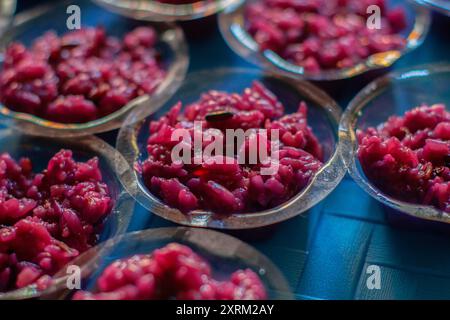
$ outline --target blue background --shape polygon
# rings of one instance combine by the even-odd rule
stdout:
[[[298,217],[269,228],[231,233],[253,245],[270,258],[282,270],[295,293],[297,299],[450,299],[450,227],[413,220],[389,211],[362,191],[347,175],[334,192],[302,217]],[[256,68],[231,51],[221,37],[214,17],[197,23],[182,23],[187,34],[191,59],[189,72],[221,66]],[[423,45],[397,62],[394,69],[403,68],[425,63],[450,61],[450,19],[434,13],[432,28]],[[352,97],[365,85],[378,74],[370,74],[337,83],[317,83],[323,88],[344,108]],[[174,225],[138,207],[134,216],[129,230],[136,230]],[[367,290],[367,265],[379,265],[381,272],[381,290]],[[38,1],[19,1],[18,10],[22,10],[31,6]],[[100,135],[114,146],[116,132]],[[201,27],[201,39],[191,31],[196,27]]]

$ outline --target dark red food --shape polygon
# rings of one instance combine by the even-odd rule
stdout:
[[[284,107],[274,94],[257,81],[250,88],[246,88],[242,94],[210,91],[202,95],[200,100],[187,106],[183,112],[181,102],[177,104],[164,116],[157,121],[151,122],[147,148],[148,158],[138,166],[147,187],[167,204],[185,212],[200,209],[221,213],[249,212],[274,207],[287,201],[305,187],[322,165],[322,149],[318,140],[307,123],[307,108],[305,102],[301,103],[297,112],[284,116]],[[261,135],[246,137],[244,142],[236,148],[233,159],[224,156],[225,151],[220,154],[216,154],[212,161],[196,164],[193,158],[195,143],[191,143],[191,164],[172,162],[171,151],[178,141],[171,141],[172,131],[180,128],[187,128],[192,141],[195,136],[203,134],[209,129],[217,129],[227,145],[225,129],[267,129],[269,134],[271,129],[279,130],[279,162],[278,171],[272,175],[262,175],[260,168],[269,166],[274,160],[275,156],[267,163],[251,164],[246,150],[246,162],[237,161],[239,152],[246,149],[262,140]],[[194,129],[194,121],[201,121],[202,133]],[[202,144],[203,151],[211,143]]]
[[[24,287],[33,283],[45,287],[51,276],[68,262],[97,242],[103,219],[111,211],[113,204],[107,185],[102,182],[102,176],[98,164],[98,159],[94,158],[86,162],[74,162],[71,151],[62,150],[50,160],[46,169],[39,173],[33,173],[30,159],[23,158],[16,162],[7,154],[0,154],[0,292]]]
[[[359,145],[358,156],[363,169],[368,178],[381,190],[387,194],[405,201],[433,206],[446,212],[450,212],[450,114],[442,103],[430,106],[423,105],[405,113],[403,117],[395,116],[390,117],[386,123],[382,124],[377,128],[370,128],[363,132],[358,132]]]
[[[152,254],[142,255],[136,255],[125,259],[117,260],[108,266],[97,280],[97,292],[93,293],[85,291],[78,291],[72,299],[79,300],[164,300],[173,298],[187,300],[260,300],[268,298],[263,284],[258,275],[249,269],[235,271],[228,280],[224,281],[215,280],[212,276],[211,268],[207,262],[186,246],[174,242],[162,248],[155,250]]]
[[[59,37],[53,32],[48,32],[34,41],[33,45],[27,49],[20,43],[12,43],[7,47],[0,77],[0,101],[14,111],[29,113],[39,117],[62,123],[83,123],[95,120],[115,112],[131,100],[144,94],[152,94],[167,74],[163,68],[159,54],[155,47],[158,37],[156,31],[150,27],[138,27],[124,36],[122,40],[106,35],[102,28],[89,28],[73,31]]]
[[[385,0],[261,0],[248,4],[245,9],[246,29],[260,46],[260,50],[272,50],[291,63],[304,67],[308,73],[317,73],[323,70],[339,69],[351,67],[373,54],[393,50],[401,50],[407,42],[399,33],[406,28],[405,11],[400,7],[389,9]],[[370,29],[365,25],[369,16],[366,12],[369,5],[377,5],[381,10],[381,29]]]

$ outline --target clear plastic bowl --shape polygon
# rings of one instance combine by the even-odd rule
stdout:
[[[15,159],[22,157],[28,157],[32,160],[35,171],[40,171],[46,166],[51,157],[61,149],[69,149],[73,150],[73,156],[78,161],[85,161],[95,156],[99,158],[100,168],[103,175],[103,179],[110,189],[111,194],[115,202],[114,206],[110,215],[106,218],[104,227],[100,237],[101,241],[117,236],[126,232],[134,207],[134,200],[126,191],[120,180],[128,180],[127,176],[131,175],[131,171],[127,163],[121,155],[112,147],[102,140],[93,136],[89,136],[72,140],[66,139],[50,139],[41,137],[22,135],[11,129],[0,129],[0,153],[7,152]],[[33,285],[24,288],[6,292],[0,292],[0,300],[5,299],[25,299],[39,297],[42,293]],[[53,278],[54,283],[65,282],[65,276],[61,275]],[[103,253],[100,249],[98,254]]]
[[[186,42],[182,30],[173,24],[163,23],[159,24],[152,24],[156,29],[160,38],[157,48],[162,51],[163,63],[167,70],[167,76],[151,96],[145,95],[135,98],[126,105],[112,114],[90,122],[79,124],[64,124],[46,120],[27,113],[15,112],[0,103],[0,116],[4,116],[0,121],[8,121],[9,125],[14,126],[19,130],[29,134],[53,137],[66,137],[81,136],[104,132],[119,128],[124,120],[131,110],[140,109],[149,114],[162,105],[176,90],[184,78],[187,71],[189,61]],[[11,29],[0,41],[0,47],[2,52],[11,41],[21,41],[27,46],[37,37],[50,30],[54,30],[60,34],[68,32],[66,22],[68,15],[66,11],[67,3],[63,1],[57,4],[45,5],[20,14],[16,18]],[[81,0],[76,3],[81,9],[81,21],[83,26],[93,26],[102,25],[109,35],[120,36],[138,26],[143,24],[109,12],[87,0]]]
[[[358,143],[355,130],[363,130],[371,126],[375,126],[386,121],[390,115],[402,115],[407,111],[423,103],[431,105],[437,103],[443,103],[450,107],[450,92],[447,87],[450,82],[450,65],[429,65],[392,73],[378,79],[366,86],[350,103],[342,117],[339,132],[341,148],[345,164],[354,180],[371,196],[385,205],[396,210],[418,218],[450,223],[450,218],[449,214],[430,206],[405,202],[393,198],[385,194],[375,186],[371,182],[365,175],[359,162],[357,155]]]
[[[198,19],[212,15],[230,6],[243,1],[244,0],[202,0],[186,4],[170,4],[152,0],[93,0],[97,3],[110,10],[138,20],[157,21],[181,21]]]
[[[298,78],[313,80],[336,80],[350,78],[368,71],[389,67],[404,55],[421,45],[429,29],[431,18],[430,12],[425,8],[409,1],[399,0],[394,0],[388,1],[388,5],[401,5],[405,8],[408,26],[405,31],[401,33],[407,40],[406,46],[402,51],[394,50],[375,54],[370,56],[365,60],[349,68],[322,71],[318,73],[308,73],[301,67],[291,63],[283,59],[277,54],[271,50],[260,51],[259,46],[254,40],[250,34],[246,31],[244,15],[245,4],[260,1],[258,0],[249,0],[249,1],[235,5],[225,9],[219,16],[219,24],[220,30],[227,43],[237,54],[251,62],[260,66],[281,74],[288,74]]]
[[[450,16],[450,1],[446,0],[414,0],[418,3],[438,12],[439,12],[448,16]]]
[[[338,123],[341,115],[341,109],[327,94],[310,83],[267,73],[259,70],[229,69],[224,68],[201,71],[189,75],[175,95],[157,112],[143,121],[139,121],[141,115],[137,112],[131,113],[125,124],[120,130],[117,143],[117,147],[132,167],[138,162],[146,159],[146,143],[148,136],[148,124],[153,119],[157,119],[167,112],[176,102],[182,101],[184,105],[197,101],[202,93],[212,89],[230,92],[240,92],[251,84],[253,80],[259,80],[271,90],[285,106],[285,113],[291,113],[296,112],[300,101],[305,100],[309,107],[308,112],[308,122],[323,146],[324,152],[324,165],[316,174],[308,186],[287,202],[277,207],[259,212],[224,215],[219,215],[203,211],[192,211],[187,215],[177,209],[171,208],[163,203],[147,189],[140,174],[134,169],[134,180],[127,186],[133,190],[137,189],[136,200],[151,212],[171,221],[188,226],[205,227],[224,229],[242,229],[266,226],[291,218],[304,212],[326,197],[336,186],[345,174],[345,169],[339,155],[339,148],[337,142]]]
[[[148,254],[161,247],[174,242],[189,246],[195,252],[208,261],[212,268],[214,278],[221,280],[226,279],[237,269],[250,268],[259,275],[267,291],[269,300],[280,300],[293,299],[292,293],[286,280],[278,268],[265,256],[249,245],[234,237],[211,230],[181,227],[173,228],[150,229],[131,233],[110,240],[99,246],[92,248],[76,259],[70,265],[80,266],[82,278],[82,289],[95,292],[97,279],[107,266],[116,260],[138,254]],[[64,298],[70,297],[71,291],[66,288],[65,283],[61,283],[44,293],[44,297],[55,298],[55,297]],[[105,247],[112,248],[107,255],[100,256],[100,252]]]

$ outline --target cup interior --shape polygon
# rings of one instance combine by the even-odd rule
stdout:
[[[23,157],[29,158],[33,164],[33,172],[38,172],[46,168],[48,161],[58,152],[62,149],[72,150],[75,161],[86,161],[94,157],[98,158],[103,180],[108,186],[111,196],[114,201],[114,206],[111,212],[105,219],[102,224],[102,230],[99,236],[99,243],[124,233],[127,229],[134,207],[134,202],[132,198],[125,190],[118,175],[126,176],[130,174],[129,167],[123,158],[111,147],[101,140],[92,136],[81,138],[75,140],[59,139],[49,139],[41,137],[24,135],[18,133],[10,129],[0,129],[0,154],[5,153],[9,153],[16,161]],[[41,294],[33,285],[20,289],[3,293],[0,293],[0,299],[22,299],[35,297]],[[63,280],[53,277],[54,281],[58,282]],[[98,254],[104,254],[99,251]]]
[[[159,118],[169,111],[179,100],[185,106],[198,100],[202,94],[210,90],[216,90],[240,93],[257,79],[271,90],[284,105],[286,114],[296,112],[300,102],[305,101],[308,105],[308,122],[322,145],[324,151],[323,168],[316,174],[317,180],[324,179],[321,189],[313,178],[307,187],[287,202],[275,208],[257,212],[233,214],[225,216],[203,211],[193,211],[186,215],[177,210],[165,205],[148,190],[139,171],[134,169],[134,175],[138,191],[136,197],[137,201],[152,212],[172,221],[186,225],[219,228],[250,228],[272,224],[304,212],[328,194],[337,184],[343,176],[345,171],[340,161],[337,150],[338,146],[337,128],[340,115],[340,109],[335,102],[323,92],[311,84],[257,70],[235,69],[214,69],[199,72],[190,75],[171,99],[152,115],[141,122],[137,121],[141,116],[134,113],[129,116],[124,127],[120,130],[117,146],[118,150],[123,154],[131,166],[135,167],[136,163],[142,163],[148,156],[146,149],[150,122]]]
[[[431,20],[431,16],[428,10],[411,1],[395,0],[387,1],[388,8],[392,8],[398,6],[403,6],[405,13],[407,26],[400,34],[408,40],[406,46],[403,50],[397,51],[397,50],[373,54],[366,59],[353,66],[347,68],[324,70],[318,73],[308,73],[301,67],[287,61],[271,50],[260,51],[258,43],[253,38],[246,30],[246,21],[244,15],[246,5],[253,2],[257,2],[260,0],[249,0],[226,8],[219,16],[219,24],[221,32],[229,46],[239,55],[256,64],[278,73],[291,75],[300,78],[323,81],[339,80],[353,77],[362,73],[372,70],[388,67],[408,52],[418,47],[423,41],[429,29]]]
[[[349,170],[350,174],[359,185],[373,197],[382,203],[396,210],[425,219],[442,221],[450,223],[450,216],[446,213],[431,206],[409,203],[392,198],[374,185],[370,181],[365,174],[357,157],[358,143],[356,136],[357,130],[364,130],[370,127],[375,127],[387,121],[389,117],[394,115],[401,116],[407,111],[423,104],[431,105],[442,103],[450,107],[450,93],[447,85],[450,80],[450,66],[443,64],[435,64],[437,65],[420,66],[407,70],[402,70],[378,79],[368,85],[353,99],[343,115],[340,125],[340,133],[343,158],[345,163]]]
[[[83,270],[82,289],[95,292],[97,280],[107,266],[116,260],[139,254],[149,254],[155,250],[174,242],[188,246],[196,253],[206,260],[211,266],[214,278],[218,280],[227,280],[235,270],[250,268],[259,275],[264,284],[270,299],[292,299],[290,288],[281,272],[269,259],[252,247],[237,239],[228,235],[209,230],[179,227],[177,228],[160,228],[130,233],[118,238],[109,241],[104,245],[111,245],[113,248],[108,255]],[[95,247],[92,252],[88,251],[83,255],[87,256],[96,251]],[[63,296],[70,297],[72,292],[65,292]],[[82,256],[78,259],[85,260]],[[76,259],[73,264],[78,264]]]
[[[106,10],[88,0],[81,0],[76,3],[80,11],[81,27],[95,27],[100,26],[104,28],[107,35],[121,38],[128,32],[139,26],[150,25],[156,29],[159,39],[154,48],[160,52],[161,63],[167,74],[165,78],[151,95],[142,95],[132,100],[115,112],[98,119],[89,122],[77,124],[69,124],[54,122],[26,113],[14,111],[0,103],[0,113],[9,121],[11,125],[28,134],[56,137],[67,137],[80,136],[113,130],[120,127],[127,114],[133,109],[140,108],[147,110],[157,109],[176,90],[186,73],[188,65],[188,55],[184,36],[181,30],[173,24],[165,23],[158,24],[147,22],[137,21]],[[7,34],[0,39],[0,47],[3,51],[11,42],[19,41],[28,47],[32,44],[34,40],[48,31],[54,31],[60,36],[71,31],[68,20],[69,14],[66,12],[71,3],[66,1],[62,1],[54,5],[42,5],[20,14]]]

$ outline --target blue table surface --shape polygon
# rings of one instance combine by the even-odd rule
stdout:
[[[248,232],[233,232],[232,234],[250,243],[270,258],[285,275],[297,299],[450,299],[450,227],[432,224],[416,223],[395,214],[389,214],[383,206],[371,198],[347,175],[336,189],[324,200],[305,214],[270,228]],[[235,67],[256,68],[231,51],[221,37],[213,18],[203,30],[209,30],[207,35],[202,34],[202,38],[189,37],[190,55],[191,59],[189,72],[216,67]],[[393,70],[426,63],[450,61],[450,19],[434,13],[432,27],[426,40],[422,46],[396,63]],[[355,94],[374,77],[368,75],[330,84],[320,84],[344,108]],[[130,231],[174,225],[138,207],[131,222]],[[380,266],[381,289],[368,290],[366,283],[368,277],[367,268],[370,264]],[[100,135],[114,145],[116,132]],[[28,7],[35,1],[19,1],[18,11]],[[189,30],[189,24],[183,24],[184,29]]]

